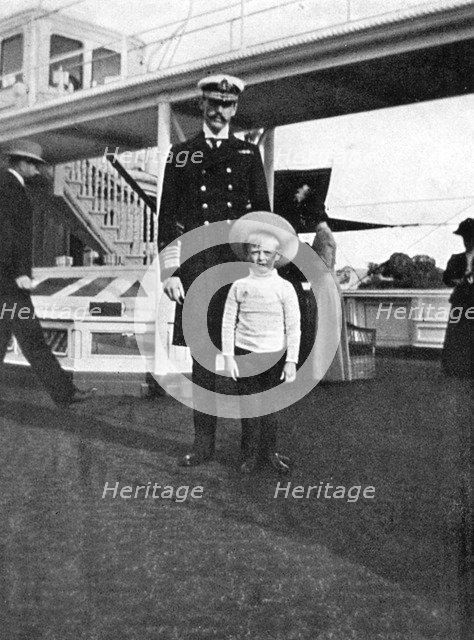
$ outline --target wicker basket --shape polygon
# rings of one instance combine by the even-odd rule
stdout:
[[[376,330],[347,323],[347,329],[350,359],[351,363],[352,378],[355,380],[362,379],[370,379],[375,377],[376,368],[375,367],[375,356]]]

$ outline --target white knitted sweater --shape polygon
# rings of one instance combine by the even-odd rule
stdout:
[[[251,271],[248,277],[237,280],[231,287],[226,301],[222,329],[222,354],[227,355],[234,355],[234,346],[250,351],[260,353],[275,352],[287,349],[286,361],[297,363],[300,343],[300,314],[298,301],[295,290],[292,284],[279,276],[275,269],[266,275],[257,275]]]

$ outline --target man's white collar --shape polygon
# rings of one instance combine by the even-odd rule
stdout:
[[[229,137],[229,125],[227,124],[218,134],[214,134],[210,129],[206,123],[203,123],[203,130],[205,138],[222,139],[228,139]]]
[[[24,188],[25,186],[25,182],[23,177],[15,170],[11,168],[9,168],[8,171],[14,175],[19,181],[22,185]]]

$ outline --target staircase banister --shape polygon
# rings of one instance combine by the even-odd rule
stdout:
[[[138,183],[128,172],[118,160],[114,157],[112,158],[108,157],[108,160],[111,165],[119,174],[126,182],[139,196],[150,209],[154,213],[156,213],[156,201],[147,194]]]
[[[74,193],[68,185],[64,184],[63,193],[54,195],[61,195],[80,222],[88,231],[105,253],[112,254],[116,253],[116,249],[113,242],[110,241],[105,237],[100,228],[80,206]]]

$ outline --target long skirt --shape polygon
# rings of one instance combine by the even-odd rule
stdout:
[[[456,306],[456,314],[451,308],[450,318],[447,328],[442,357],[442,367],[445,374],[451,376],[466,378],[474,378],[474,320],[466,317],[466,307],[462,307],[462,313],[460,313],[461,307]]]

